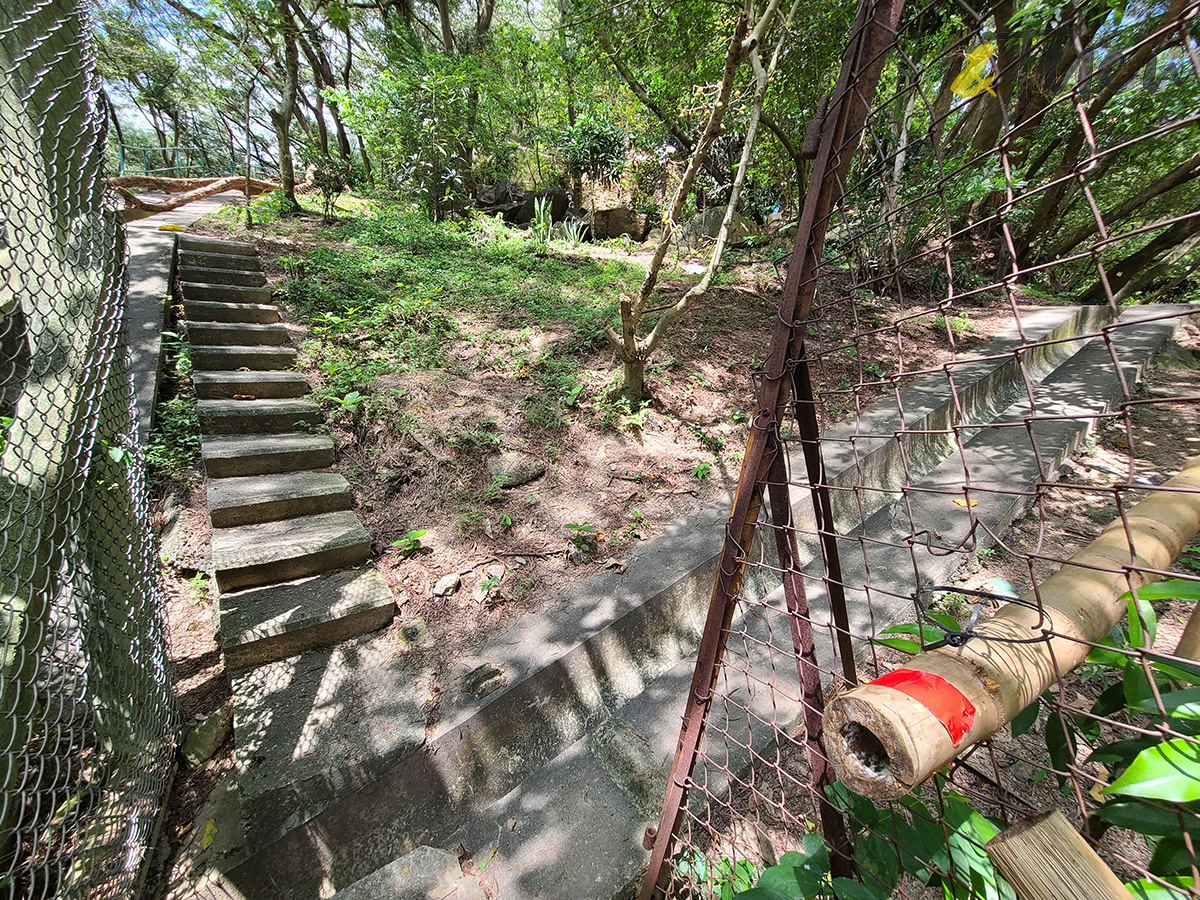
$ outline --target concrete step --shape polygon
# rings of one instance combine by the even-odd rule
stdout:
[[[184,324],[190,341],[196,344],[207,346],[279,346],[288,343],[288,332],[284,325],[277,324],[234,323],[185,321]]]
[[[290,369],[295,363],[297,350],[286,347],[227,346],[192,345],[190,351],[193,368],[197,371],[226,371],[242,369],[261,371],[267,370]]]
[[[190,341],[195,344],[205,346],[280,346],[288,342],[288,331],[284,325],[275,323],[209,322],[185,320],[184,324]]]
[[[439,694],[439,717],[419,751],[382,750],[390,766],[360,757],[341,774],[328,769],[289,786],[289,803],[245,810],[248,857],[227,874],[247,898],[297,898],[347,887],[423,844],[454,847],[460,839],[477,860],[486,858],[506,900],[537,896],[611,897],[645,865],[639,834],[655,817],[678,731],[728,508],[680,522],[641,549],[623,576],[611,573],[580,581],[557,609],[520,617],[491,639]],[[966,445],[925,466],[900,502],[886,505],[842,533],[842,564],[849,595],[852,635],[861,653],[874,631],[914,616],[908,597],[922,583],[947,581],[967,554],[948,552],[977,521],[976,533],[1002,532],[1040,481],[1048,481],[1121,389],[1105,341],[1094,339],[1055,364],[1034,390],[1035,421],[1027,428],[1029,397],[991,403],[996,412],[960,432]],[[775,735],[750,721],[788,723],[799,719],[795,666],[790,664],[790,637],[773,574],[774,548],[769,536],[748,550],[769,567],[750,572],[741,595],[747,602],[735,623],[737,653],[753,652],[747,693],[728,709],[717,702],[709,730],[709,755],[735,769]],[[1108,332],[1130,383],[1175,323],[1139,323],[1137,318],[1170,312],[1130,310]],[[410,665],[399,659],[389,667],[371,667],[367,680],[338,680],[337,697],[352,698],[367,690],[390,695],[393,709],[411,710],[422,702],[424,686]],[[821,563],[811,541],[805,541],[807,585],[822,667],[834,668]],[[250,735],[292,702],[280,696],[241,716]],[[889,417],[881,413],[872,432],[856,426],[854,442],[886,441]],[[383,652],[376,639],[363,638],[345,652],[349,660]],[[702,765],[695,777],[718,792],[725,773]],[[909,508],[921,523],[937,523],[923,544],[909,529]],[[794,490],[795,515],[811,519],[807,497]],[[493,672],[491,692],[475,690],[481,671]],[[302,862],[320,852],[321,872],[307,872]],[[863,599],[868,569],[874,586],[872,610]],[[963,458],[970,472],[971,497],[964,496]],[[343,724],[334,722],[322,739],[332,740]],[[587,865],[579,863],[579,846],[588,846]],[[960,397],[969,384],[954,379]],[[296,744],[282,752],[297,759]]]
[[[253,287],[261,287],[267,284],[265,275],[260,271],[254,271],[217,267],[208,267],[182,263],[179,267],[179,275],[182,282]]]
[[[185,315],[190,321],[205,322],[230,322],[268,324],[278,322],[281,317],[277,306],[267,304],[225,303],[209,301],[190,301],[184,300],[183,305]]]
[[[178,262],[180,267],[186,267],[204,269],[218,269],[252,273],[262,273],[261,265],[257,256],[236,255],[219,252],[199,252],[180,249],[178,253]]]
[[[181,282],[182,297],[186,300],[195,300],[232,303],[250,303],[263,304],[271,302],[272,292],[269,287],[249,287],[230,285]]]
[[[350,485],[341,475],[319,472],[295,472],[289,473],[216,479],[207,484],[207,500],[212,527],[232,527],[349,509],[352,504]]]
[[[197,235],[181,234],[177,240],[177,246],[180,250],[197,252],[214,253],[253,257],[257,257],[257,250],[255,245],[251,243],[226,240]]]
[[[333,464],[334,448],[332,438],[328,436],[297,432],[268,435],[230,435],[207,437],[202,441],[202,456],[207,477],[211,479],[269,474],[325,468]]]
[[[193,383],[198,399],[232,399],[236,397],[256,399],[274,399],[303,397],[311,390],[303,373],[288,371],[208,371],[193,373]]]
[[[314,427],[322,425],[324,420],[319,406],[312,401],[303,399],[202,400],[197,403],[201,431],[205,436],[218,435],[261,435],[291,432],[306,426]]]
[[[487,897],[497,895],[487,893],[480,883],[486,879],[486,875],[465,871],[456,853],[422,845],[392,864],[335,895],[334,900],[379,900],[383,898],[399,898],[403,900],[430,900],[434,898],[453,898],[457,900],[483,900]]]
[[[223,594],[219,599],[220,623],[218,638],[228,672],[265,665],[317,648],[333,645],[383,627],[391,622],[394,611],[394,600],[390,589],[374,568],[345,570],[282,584]]]
[[[212,537],[213,564],[219,591],[226,592],[298,579],[365,562],[370,553],[370,537],[354,512],[340,511],[259,524],[214,529]]]

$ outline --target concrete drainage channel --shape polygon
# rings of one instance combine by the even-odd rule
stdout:
[[[457,874],[447,849],[465,846],[502,899],[617,896],[638,874],[646,859],[640,836],[658,813],[723,536],[727,504],[677,522],[630,560],[627,572],[586,578],[559,608],[517,619],[459,672],[498,687],[483,697],[465,691],[443,698],[439,725],[425,731],[426,678],[376,634],[346,639],[385,622],[384,596],[369,587],[375,573],[345,571],[282,585],[260,585],[316,572],[313,555],[327,566],[363,563],[368,545],[337,484],[306,471],[329,463],[302,426],[314,412],[281,384],[297,384],[280,373],[250,383],[257,375],[197,365],[220,590],[222,641],[230,667],[254,666],[234,678],[239,807],[244,832],[197,893],[214,897],[279,898],[397,896],[423,878],[471,896],[479,885]],[[1131,384],[1172,331],[1172,322],[1148,321],[1178,308],[1132,308],[1112,324],[1098,308],[1052,308],[1022,315],[1022,332],[998,338],[952,373],[928,376],[826,434],[826,460],[846,535],[841,539],[845,583],[863,584],[869,566],[874,586],[871,611],[860,593],[849,592],[852,631],[861,638],[913,614],[908,597],[921,583],[947,581],[956,555],[944,553],[968,534],[1000,533],[1022,509],[1021,491],[1049,478],[1086,435],[1081,416],[1102,414],[1121,394],[1112,353]],[[212,329],[228,315],[233,285],[263,327],[274,323],[249,249],[182,238],[180,259],[189,329],[214,341],[213,362],[266,360],[273,344],[239,345],[252,334],[274,342],[275,331]],[[739,624],[761,648],[761,671],[749,673],[744,708],[713,711],[709,740],[724,740],[730,762],[748,761],[746,709],[783,720],[800,718],[795,668],[770,664],[792,653],[787,628],[772,627],[760,608]],[[987,424],[1019,424],[1030,414],[1031,394],[1021,376],[1017,353],[1031,378],[1038,458],[1009,428],[970,428]],[[810,588],[822,667],[832,664],[825,598]],[[958,427],[978,505],[961,507],[963,458],[944,430]],[[905,547],[909,511],[932,526],[927,546]],[[774,584],[755,583],[742,592],[782,609]],[[814,576],[821,568],[816,545],[802,547]],[[186,282],[197,267],[209,270],[203,290]],[[1074,340],[1108,325],[1108,339]],[[303,483],[308,500],[298,501],[286,487]],[[795,511],[801,527],[813,517],[803,504]],[[713,786],[720,772],[697,772]]]

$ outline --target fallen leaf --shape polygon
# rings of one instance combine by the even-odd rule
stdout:
[[[602,568],[609,568],[614,570],[618,573],[624,573],[627,567],[626,563],[614,558],[609,558],[602,561],[601,564]]]
[[[257,396],[249,394],[234,394],[232,398],[234,400],[255,400]]]
[[[200,840],[200,850],[205,851],[212,845],[218,833],[218,828],[215,819],[210,818],[206,824]]]
[[[978,505],[979,501],[974,499],[968,500],[961,498],[955,498],[953,502],[962,507],[973,507]]]

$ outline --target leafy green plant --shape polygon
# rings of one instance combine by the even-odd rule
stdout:
[[[188,599],[193,603],[198,605],[206,601],[208,597],[209,581],[208,575],[202,572],[198,572],[185,582]]]
[[[531,233],[535,247],[540,252],[544,253],[547,249],[552,221],[551,207],[552,203],[550,195],[534,198],[534,215],[531,225]]]
[[[674,861],[676,870],[680,876],[688,879],[699,887],[699,896],[719,900],[731,900],[735,897],[744,897],[752,887],[759,872],[759,867],[749,860],[741,859],[736,861],[724,856],[711,861],[698,850],[686,850],[676,855]]]
[[[419,530],[410,530],[406,535],[399,539],[392,542],[392,546],[399,548],[401,553],[402,557],[406,558],[415,554],[423,549],[422,539],[429,532],[425,529]]]
[[[506,532],[511,531],[514,523],[511,515],[507,514],[502,514],[499,518],[497,523],[501,530]]]
[[[692,469],[692,477],[699,481],[704,481],[710,476],[712,468],[712,464],[708,462],[701,462]]]
[[[153,477],[162,478],[180,474],[194,466],[200,453],[201,439],[196,399],[193,394],[180,394],[158,406],[146,454],[147,465]]]
[[[578,247],[582,243],[584,234],[587,228],[587,224],[583,219],[569,218],[562,223],[564,237],[567,244],[572,247]]]
[[[905,873],[930,888],[940,889],[945,900],[1017,900],[1012,887],[998,874],[982,846],[1000,831],[999,824],[973,810],[967,797],[948,789],[944,780],[937,779],[938,799],[929,803],[912,794],[884,808],[836,783],[825,790],[830,802],[847,816],[854,829],[854,857],[860,880],[831,876],[829,851],[819,835],[812,833],[803,836],[802,849],[784,853],[777,864],[762,871],[754,887],[732,896],[739,900],[888,900]]]
[[[14,421],[13,417],[0,416],[0,454],[3,453],[7,445],[7,434]]]
[[[342,397],[332,396],[328,399],[337,406],[339,413],[343,413],[347,416],[352,419],[356,418],[364,401],[366,398],[357,391],[351,391]]]
[[[569,538],[570,542],[579,550],[587,550],[595,545],[597,534],[597,530],[594,525],[582,523],[569,523],[563,526],[572,532]]]

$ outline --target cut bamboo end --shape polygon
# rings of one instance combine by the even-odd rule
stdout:
[[[984,849],[1021,900],[1130,900],[1130,892],[1061,812],[1052,809],[1041,812],[1006,829],[986,844]]]
[[[1200,529],[1200,456],[1177,475],[1106,528],[1098,538],[1070,559],[1038,589],[1023,596],[1024,603],[1041,605],[1042,613],[1017,603],[1004,607],[961,648],[944,648],[915,655],[902,669],[884,678],[900,674],[920,688],[865,684],[829,701],[824,716],[824,747],[838,777],[857,793],[876,800],[890,800],[904,795],[955,759],[964,750],[1001,729],[1061,675],[1084,662],[1092,643],[1104,636],[1123,617],[1127,605],[1119,599],[1128,589],[1160,578],[1146,570],[1167,570]],[[1052,634],[1050,640],[1021,644],[986,641],[987,635],[1025,639]],[[946,723],[954,709],[971,711],[951,726]]]

